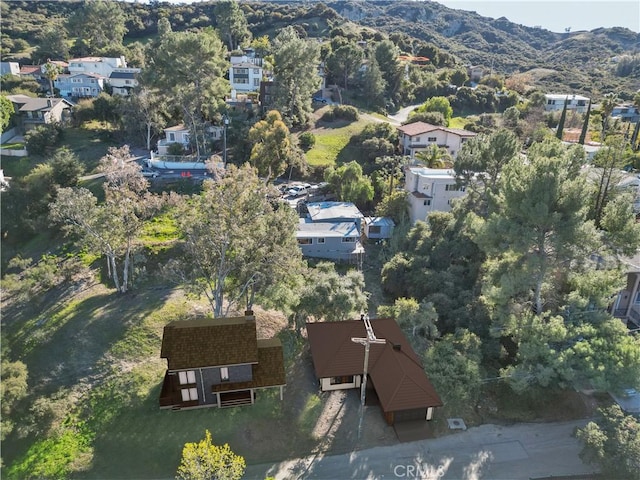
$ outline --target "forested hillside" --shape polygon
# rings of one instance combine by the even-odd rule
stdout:
[[[332,28],[348,28],[349,21],[370,28],[369,37],[376,37],[376,31],[389,35],[401,33],[430,43],[439,49],[444,61],[451,55],[460,63],[481,64],[499,74],[510,74],[545,68],[544,75],[533,75],[535,85],[551,89],[565,90],[568,86],[574,92],[598,95],[614,89],[619,89],[624,99],[640,88],[640,35],[625,28],[605,28],[559,34],[538,28],[532,28],[510,22],[506,18],[490,19],[472,12],[451,9],[435,2],[397,2],[393,1],[359,2],[342,1],[321,3],[322,2],[244,2],[240,4],[253,36],[270,35],[287,25],[295,25],[309,37],[327,36]],[[157,34],[157,19],[167,17],[175,31],[216,25],[214,10],[216,2],[202,2],[180,5],[152,1],[152,4],[122,3],[126,15],[127,41],[144,40]],[[58,25],[80,6],[82,2],[47,2],[14,1],[2,3],[2,30],[3,60],[10,58],[11,42],[20,39],[30,42],[50,25]]]

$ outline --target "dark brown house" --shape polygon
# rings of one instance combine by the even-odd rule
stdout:
[[[224,407],[251,404],[255,402],[256,390],[279,387],[281,400],[285,383],[285,375],[282,345],[278,339],[257,339],[255,316],[228,318],[208,318],[171,322],[164,327],[161,352],[160,356],[167,359],[168,367],[163,383],[160,396],[160,408],[179,409],[205,407]]]
[[[379,400],[384,417],[389,425],[393,425],[396,421],[413,420],[431,420],[434,407],[443,406],[442,402],[426,374],[419,357],[413,350],[405,336],[393,318],[371,319],[371,325],[377,338],[386,340],[386,344],[374,344],[370,346],[368,378]],[[359,320],[338,322],[307,323],[307,332],[315,371],[323,391],[360,387],[364,368],[365,349],[363,345],[353,342],[351,338],[366,338],[367,334],[364,322]]]

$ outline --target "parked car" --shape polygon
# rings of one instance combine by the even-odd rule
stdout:
[[[329,100],[320,96],[314,96],[312,99],[313,102],[318,103],[327,104]]]
[[[143,177],[147,177],[156,178],[159,176],[159,173],[154,171],[148,170],[142,170],[142,173]]]
[[[302,185],[297,185],[291,188],[287,191],[288,195],[295,197],[301,196],[307,194],[312,185],[309,184],[300,184]]]

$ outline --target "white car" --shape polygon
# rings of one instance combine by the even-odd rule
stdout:
[[[291,188],[287,191],[288,195],[295,197],[301,196],[307,194],[312,185],[309,184],[304,184],[300,185],[297,185]]]
[[[159,173],[154,171],[146,170],[142,170],[142,173],[143,177],[147,177],[156,178],[159,176]]]

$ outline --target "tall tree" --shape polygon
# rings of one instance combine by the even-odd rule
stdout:
[[[190,442],[185,444],[182,453],[181,462],[177,472],[176,478],[180,480],[239,480],[243,477],[246,467],[244,457],[234,454],[227,443],[221,446],[214,445],[209,430],[205,430],[205,438],[197,442]]]
[[[356,74],[362,65],[364,57],[364,52],[360,47],[352,43],[349,43],[340,47],[332,53],[327,60],[327,66],[334,79],[341,79],[344,89],[347,90],[349,82]]]
[[[45,28],[38,37],[38,45],[34,54],[34,60],[41,63],[49,59],[65,61],[69,58],[69,50],[67,38],[67,28],[52,26]]]
[[[283,282],[300,270],[301,254],[295,238],[297,219],[294,211],[271,203],[268,198],[269,189],[260,180],[255,170],[247,164],[239,168],[231,164],[221,180],[205,182],[202,193],[189,198],[184,198],[176,210],[176,220],[183,234],[182,255],[171,262],[168,269],[177,281],[185,285],[189,292],[207,297],[215,317],[221,317],[240,304],[251,310],[256,297],[268,294],[270,288]]]
[[[14,106],[12,102],[4,95],[0,95],[0,131],[4,131],[9,125],[12,116],[15,112]]]
[[[243,44],[251,40],[251,36],[244,13],[235,0],[224,0],[216,3],[214,10],[216,17],[217,28],[220,32],[221,36],[227,40],[227,45],[230,51],[235,50]]]
[[[388,98],[393,98],[400,88],[402,76],[402,69],[398,60],[399,50],[397,46],[390,40],[381,40],[375,47],[375,57],[386,85]]]
[[[332,191],[336,192],[338,199],[342,201],[352,202],[361,205],[373,199],[374,191],[371,181],[367,176],[363,175],[362,167],[355,161],[352,161],[335,169],[332,166],[325,170],[324,178],[331,186]]]
[[[617,191],[617,186],[624,176],[622,169],[625,163],[624,154],[626,143],[620,136],[611,136],[605,140],[605,146],[598,151],[593,160],[593,165],[596,167],[591,176],[594,180],[592,192],[593,200],[591,204],[590,218],[593,219],[597,226],[600,226],[604,212],[606,206],[615,195]]]
[[[50,88],[50,94],[53,98],[54,94],[54,89],[53,85],[54,81],[58,78],[59,74],[62,73],[62,68],[56,64],[48,60],[46,64],[43,67],[43,72],[44,76],[48,79]]]
[[[280,113],[276,110],[272,110],[267,113],[264,120],[258,122],[249,130],[249,140],[253,145],[250,156],[250,162],[257,170],[259,176],[265,179],[265,183],[268,183],[271,179],[276,178],[284,173],[292,155],[292,146],[289,130],[283,121]]]
[[[567,110],[568,102],[568,97],[566,97],[560,119],[557,127],[556,134],[556,138],[560,139],[561,141],[563,138],[563,132],[566,119]]]
[[[517,156],[503,168],[499,181],[499,195],[496,199],[497,206],[480,230],[479,242],[490,257],[488,270],[495,280],[493,293],[498,305],[505,306],[515,298],[518,304],[529,304],[537,315],[541,315],[555,294],[554,281],[572,260],[586,257],[594,237],[592,226],[586,222],[587,207],[584,201],[585,179],[580,170],[584,154],[581,148],[576,146],[567,150],[556,140],[533,145],[530,149],[527,163]]]
[[[640,480],[640,422],[632,415],[626,415],[617,404],[606,408],[601,408],[598,412],[600,416],[597,420],[589,422],[585,427],[576,431],[576,437],[584,443],[580,456],[586,463],[599,466],[603,473],[612,478],[625,478],[631,480]]]
[[[419,302],[412,298],[397,298],[392,306],[379,306],[377,312],[379,317],[390,317],[395,318],[398,324],[402,327],[411,331],[411,336],[415,338],[418,334],[431,339],[438,337],[437,321],[438,317],[432,303],[428,302]]]
[[[372,56],[369,61],[367,69],[363,76],[362,83],[362,93],[371,107],[383,107],[385,100],[384,94],[386,87],[386,83],[383,77],[376,58]]]
[[[340,321],[355,317],[365,310],[367,305],[367,295],[365,291],[365,283],[363,273],[352,268],[343,274],[337,272],[333,263],[327,262],[320,262],[314,268],[309,268],[302,273],[304,278],[294,316],[295,326],[299,331],[306,321],[312,318],[316,321]]]
[[[145,141],[146,150],[151,150],[151,143],[154,136],[160,133],[161,129],[166,126],[166,106],[161,95],[157,90],[147,87],[143,87],[134,90],[127,100],[121,104],[122,118],[127,132],[134,133],[137,139]]]
[[[274,77],[274,108],[280,111],[287,124],[297,126],[306,124],[310,117],[312,110],[312,96],[320,85],[321,80],[318,74],[319,56],[320,49],[317,42],[300,38],[295,28],[291,26],[283,28],[273,41]]]
[[[590,117],[591,105],[591,101],[589,101],[588,107],[585,116],[581,132],[578,143],[584,146],[587,136]]]
[[[604,95],[600,105],[600,109],[602,117],[602,138],[605,139],[607,134],[609,123],[609,119],[614,108],[618,104],[620,100],[615,92],[609,92]]]
[[[121,46],[127,30],[125,23],[125,15],[118,2],[100,0],[85,2],[68,20],[68,29],[71,34],[76,37],[75,49],[77,54],[82,55],[88,54],[99,55],[105,50],[115,47]]]
[[[151,216],[159,205],[157,199],[147,191],[148,183],[141,174],[139,165],[132,161],[127,145],[119,149],[111,148],[106,156],[102,159],[100,168],[105,174],[105,203],[98,204],[96,197],[85,188],[62,188],[58,190],[57,198],[50,206],[50,217],[55,222],[61,224],[65,233],[75,235],[80,245],[106,257],[108,275],[119,293],[124,293],[129,290],[135,270],[133,260],[137,246],[135,242],[145,220]]]
[[[143,85],[154,88],[163,93],[168,103],[181,111],[185,124],[190,128],[192,141],[199,155],[207,153],[209,144],[204,137],[204,126],[207,120],[211,121],[224,106],[224,97],[230,88],[228,82],[223,78],[227,68],[227,63],[224,58],[224,47],[217,34],[211,27],[198,32],[178,32],[166,31],[157,47],[151,51],[142,81]]]
[[[491,210],[491,198],[497,191],[499,178],[504,167],[518,156],[520,145],[516,135],[507,130],[499,130],[487,136],[479,135],[465,142],[459,152],[454,165],[454,169],[459,180],[467,188],[467,198],[466,202],[471,209],[481,216],[486,216]]]

